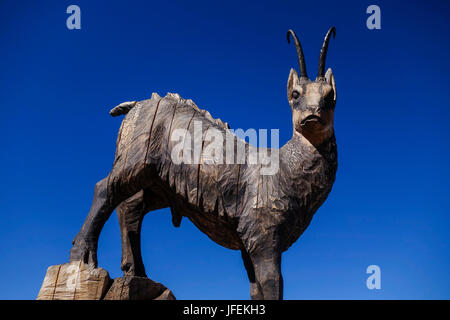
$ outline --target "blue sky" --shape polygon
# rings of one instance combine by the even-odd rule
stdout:
[[[316,75],[318,56],[324,34],[331,25],[336,25],[337,37],[330,42],[327,66],[333,68],[338,90],[335,124],[339,155],[339,166],[333,190],[302,237],[283,255],[285,299],[450,299],[449,116],[449,1],[338,1],[177,2],[147,1],[0,1],[0,98],[2,113],[0,125],[3,135],[0,157],[3,178],[0,186],[1,216],[0,243],[0,299],[35,299],[48,266],[68,262],[70,246],[90,207],[95,183],[107,175],[113,160],[118,129],[122,119],[109,117],[108,110],[123,101],[148,99],[152,93],[177,92],[230,124],[232,128],[279,128],[282,146],[292,135],[291,114],[286,97],[286,84],[290,68],[298,68],[295,49],[286,43],[286,31],[292,27],[301,39],[310,76]],[[249,285],[239,252],[220,247],[199,231],[186,218],[178,230],[172,226],[169,210],[161,210],[148,215],[143,223],[143,256],[149,277],[170,287],[179,299],[249,299]],[[109,271],[112,277],[120,276],[120,237],[117,219],[114,213],[103,230],[99,245],[99,265]],[[367,30],[365,9],[373,3],[381,7],[381,30]],[[373,264],[381,267],[381,290],[367,290],[366,285],[366,267]],[[72,3],[81,7],[81,30],[67,30],[66,9]]]

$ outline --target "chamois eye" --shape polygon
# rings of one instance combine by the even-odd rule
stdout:
[[[300,95],[298,91],[293,91],[292,93],[292,97],[293,99],[297,99],[299,96]]]

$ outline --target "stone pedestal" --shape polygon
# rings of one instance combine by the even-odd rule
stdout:
[[[174,293],[163,285],[148,278],[142,277],[127,276],[118,278],[112,280],[106,270],[102,268],[95,268],[81,262],[71,262],[66,264],[51,266],[48,269],[41,288],[38,295],[37,300],[142,300],[175,300]]]

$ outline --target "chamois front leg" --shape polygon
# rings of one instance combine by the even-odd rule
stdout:
[[[248,278],[250,282],[250,295],[252,300],[263,300],[263,297],[260,285],[258,283],[256,280],[255,271],[250,257],[245,249],[242,249],[241,252],[242,258],[247,272]]]
[[[281,252],[276,248],[264,248],[262,252],[254,253],[249,254],[252,262],[258,287],[258,293],[253,299],[261,299],[260,295],[265,300],[283,300],[283,280],[281,272]]]

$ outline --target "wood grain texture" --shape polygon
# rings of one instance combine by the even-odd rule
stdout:
[[[118,278],[111,280],[107,271],[102,268],[96,268],[91,265],[87,265],[80,261],[58,265],[54,265],[49,267],[38,295],[37,300],[176,300],[173,292],[161,284],[146,277],[128,276]]]
[[[94,268],[79,261],[61,265],[57,265],[49,267],[38,295],[37,300],[99,300],[103,298],[110,285],[111,280],[107,271],[101,268]]]

